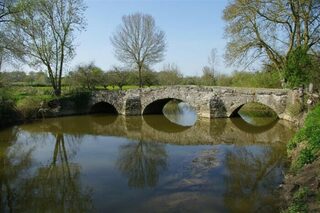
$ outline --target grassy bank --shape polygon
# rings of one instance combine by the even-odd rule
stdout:
[[[9,87],[7,88],[0,88],[0,128],[5,128],[12,125],[41,118],[46,117],[58,116],[63,115],[64,112],[78,114],[83,114],[87,107],[91,91],[81,90],[68,90],[68,92],[63,93],[61,97],[57,97],[49,93],[52,89],[44,87]],[[60,113],[60,108],[64,111]]]
[[[320,212],[320,104],[307,115],[304,125],[296,134],[292,140],[288,143],[288,155],[291,160],[290,173],[287,177],[284,191],[286,199],[289,205],[285,212],[291,213],[302,212]]]

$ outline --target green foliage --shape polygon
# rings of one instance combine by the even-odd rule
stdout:
[[[224,74],[220,74],[216,75],[216,84],[219,86],[232,86],[232,76],[231,76]]]
[[[218,86],[227,86],[244,87],[265,88],[279,88],[281,87],[281,83],[279,74],[276,72],[269,72],[265,71],[257,72],[237,71],[233,72],[231,76],[220,74],[216,76],[216,81]]]
[[[200,85],[201,83],[201,79],[199,77],[195,76],[187,76],[183,78],[182,83],[184,85]]]
[[[14,121],[18,119],[18,115],[17,111],[15,107],[15,103],[11,98],[11,91],[10,91],[6,88],[0,88],[0,127],[3,127],[14,122]]]
[[[160,86],[161,85],[178,85],[182,83],[183,77],[183,76],[179,69],[177,65],[173,64],[165,64],[163,68],[158,74],[158,78]]]
[[[247,87],[274,88],[278,88],[281,86],[280,83],[280,78],[277,72],[265,72],[261,71],[263,72],[234,72],[232,78],[232,86]]]
[[[308,212],[308,208],[306,204],[306,201],[308,196],[308,192],[309,192],[308,188],[304,187],[305,188],[301,188],[294,194],[293,199],[289,206],[287,210],[282,213],[306,213]]]
[[[297,158],[292,164],[291,167],[294,171],[296,171],[300,169],[306,164],[312,163],[319,156],[320,146],[320,105],[318,105],[314,110],[309,113],[305,121],[304,127],[300,129],[296,134],[293,139],[289,142],[288,147],[289,150],[292,150],[297,147],[300,143],[304,143],[304,145]]]
[[[91,95],[91,91],[90,90],[80,89],[75,89],[71,91],[70,92],[67,96],[66,96],[60,99],[61,102],[66,102],[70,101],[75,104],[74,105],[75,109],[78,110],[84,109],[88,106]]]
[[[37,118],[38,112],[38,111],[40,108],[42,100],[41,97],[33,96],[29,96],[31,97],[25,98],[17,102],[17,109],[21,115],[22,118],[26,120],[33,119]]]
[[[138,84],[139,80],[138,75],[134,75],[136,74],[132,71],[129,71],[122,68],[116,67],[113,68],[113,69],[105,73],[104,81],[103,84],[106,89],[107,84],[108,85],[113,87],[113,90],[116,86],[121,90],[122,90],[124,86],[130,83],[134,84]]]
[[[311,56],[307,53],[308,50],[302,47],[298,47],[289,54],[283,71],[285,80],[286,80],[287,86],[291,88],[297,87],[301,85],[305,85],[309,83],[311,78],[311,70],[313,70],[314,69]]]
[[[159,83],[158,77],[158,73],[155,72],[149,69],[148,70],[144,70],[144,72],[142,74],[142,82],[143,86],[147,86],[149,87],[154,85],[158,85]]]
[[[76,69],[75,71],[69,73],[67,77],[67,81],[70,86],[77,88],[82,87],[80,88],[85,88],[91,90],[95,89],[96,87],[97,86],[102,84],[104,79],[104,75],[103,71],[92,63],[85,65],[79,65]]]
[[[207,66],[203,67],[201,79],[201,84],[207,86],[212,86],[216,85],[216,81],[214,73],[214,70],[211,68]]]
[[[33,86],[50,86],[49,84],[49,80],[46,73],[39,71],[41,72],[36,72],[32,71],[28,73],[21,71],[13,71],[11,72],[2,72],[0,76],[0,82],[6,83],[4,84],[9,85],[19,85],[24,86],[28,85]],[[1,83],[0,84],[1,87]]]

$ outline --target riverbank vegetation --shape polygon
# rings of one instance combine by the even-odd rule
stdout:
[[[302,212],[316,212],[320,211],[320,172],[319,174],[320,163],[320,104],[307,114],[304,125],[291,140],[288,145],[288,155],[291,160],[290,171],[290,175],[287,175],[284,192],[284,196],[288,202],[289,206],[285,212],[291,213]]]

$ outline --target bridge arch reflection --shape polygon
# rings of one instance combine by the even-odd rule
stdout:
[[[96,113],[113,114],[119,114],[116,108],[111,104],[107,102],[101,101],[103,102],[99,102],[93,105],[90,110],[90,113],[94,114]]]

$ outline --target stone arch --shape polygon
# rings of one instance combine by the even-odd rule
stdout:
[[[249,103],[258,103],[263,105],[269,108],[273,111],[274,111],[277,116],[278,117],[279,117],[279,113],[275,110],[273,106],[268,105],[259,101],[247,101],[247,102],[239,104],[236,105],[231,107],[229,113],[228,112],[228,117],[239,117],[239,114],[238,113],[243,106]]]
[[[176,100],[180,102],[184,102],[183,100],[176,98],[165,98],[161,99],[154,100],[150,103],[146,104],[142,112],[143,115],[148,114],[163,114],[163,111],[162,111],[164,107],[168,102],[172,100]]]
[[[101,102],[98,102],[92,105],[90,109],[90,113],[97,113],[114,114],[119,114],[119,113],[115,106],[109,103],[104,101],[99,101]]]

